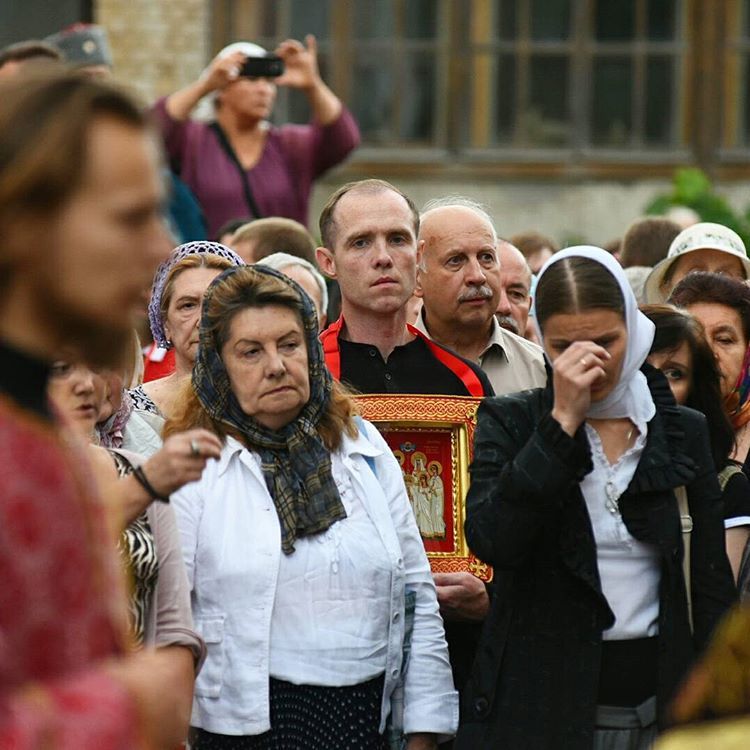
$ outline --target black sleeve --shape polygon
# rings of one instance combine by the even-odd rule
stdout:
[[[689,409],[681,409],[685,417],[685,426],[690,444],[689,453],[695,462],[697,470],[696,476],[687,486],[688,501],[693,523],[690,566],[695,643],[700,650],[704,647],[722,616],[737,598],[733,575],[726,554],[721,495],[717,474],[714,468],[705,417]]]
[[[726,485],[722,496],[723,504],[723,517],[725,522],[734,519],[738,520],[742,518],[750,519],[750,484],[746,475],[742,472],[737,472],[731,476]],[[738,523],[733,525],[750,525],[750,520],[748,520],[743,523]],[[730,522],[729,527],[733,526]]]
[[[529,405],[540,398],[539,390],[484,400],[479,408],[470,486],[466,502],[466,535],[469,546],[480,559],[498,568],[516,568],[522,566],[533,553],[536,541],[546,525],[553,524],[571,492],[591,469],[591,460],[587,442],[579,436],[570,437],[551,416],[548,410],[539,411],[539,417]]]

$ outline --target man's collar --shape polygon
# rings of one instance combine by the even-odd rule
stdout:
[[[493,314],[490,334],[486,346],[479,355],[480,361],[487,353],[491,349],[496,346],[500,349],[501,353],[508,359],[508,356],[504,342],[504,333]],[[427,328],[425,321],[425,311],[423,307],[420,311],[414,326],[417,329],[432,340],[434,340]]]

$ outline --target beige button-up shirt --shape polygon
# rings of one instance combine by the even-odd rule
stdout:
[[[502,395],[528,389],[546,386],[546,374],[542,348],[536,344],[501,328],[493,316],[491,333],[486,347],[479,357],[479,363],[491,382],[496,395]],[[415,324],[416,328],[432,338],[425,324],[423,309]]]

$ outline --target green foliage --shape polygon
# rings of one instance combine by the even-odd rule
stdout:
[[[715,192],[710,181],[704,172],[696,168],[684,168],[676,171],[673,180],[673,187],[670,193],[658,196],[646,208],[646,214],[661,215],[674,206],[685,206],[697,212],[702,221],[718,223],[727,226],[737,232],[742,238],[746,246],[750,246],[750,205],[743,214],[735,212],[725,198]]]

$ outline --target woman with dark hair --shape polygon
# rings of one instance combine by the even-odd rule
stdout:
[[[645,363],[653,340],[654,325],[640,312],[620,265],[600,248],[578,247],[559,252],[543,266],[535,295],[536,323],[553,374],[546,388],[486,400],[480,405],[466,519],[467,540],[475,555],[494,566],[496,591],[466,695],[457,748],[645,749],[651,746],[675,689],[736,593],[724,549],[718,485],[703,415],[676,405],[664,379]],[[675,491],[684,487],[692,519],[691,576],[685,581],[680,513]]]
[[[674,289],[669,301],[691,313],[703,326],[707,340],[715,356],[721,379],[721,394],[725,408],[735,432],[735,446],[731,457],[744,465],[745,474],[749,471],[747,460],[750,449],[750,335],[750,287],[745,282],[723,275],[708,273],[692,273],[684,278]]]
[[[743,554],[750,532],[750,486],[740,464],[729,457],[734,447],[734,431],[722,405],[719,370],[713,353],[706,340],[701,323],[689,313],[669,305],[645,305],[640,309],[655,325],[656,331],[648,362],[662,371],[669,382],[677,403],[698,410],[706,416],[714,463],[719,475],[723,503],[727,553],[735,578],[738,577]]]
[[[193,716],[195,750],[262,750],[274,748],[382,750],[387,718],[406,735],[408,750],[431,750],[455,732],[459,713],[435,590],[421,539],[407,498],[400,466],[375,427],[354,416],[354,402],[332,378],[323,361],[314,304],[301,287],[281,273],[259,265],[228,269],[211,284],[204,299],[198,352],[191,383],[184,385],[181,413],[166,425],[165,435],[196,426],[211,430],[224,442],[220,459],[209,463],[200,479],[173,495],[191,590],[195,625],[208,644],[207,662],[196,682]],[[404,660],[407,599],[414,603],[408,660]],[[398,680],[403,680],[402,711],[392,710]]]

